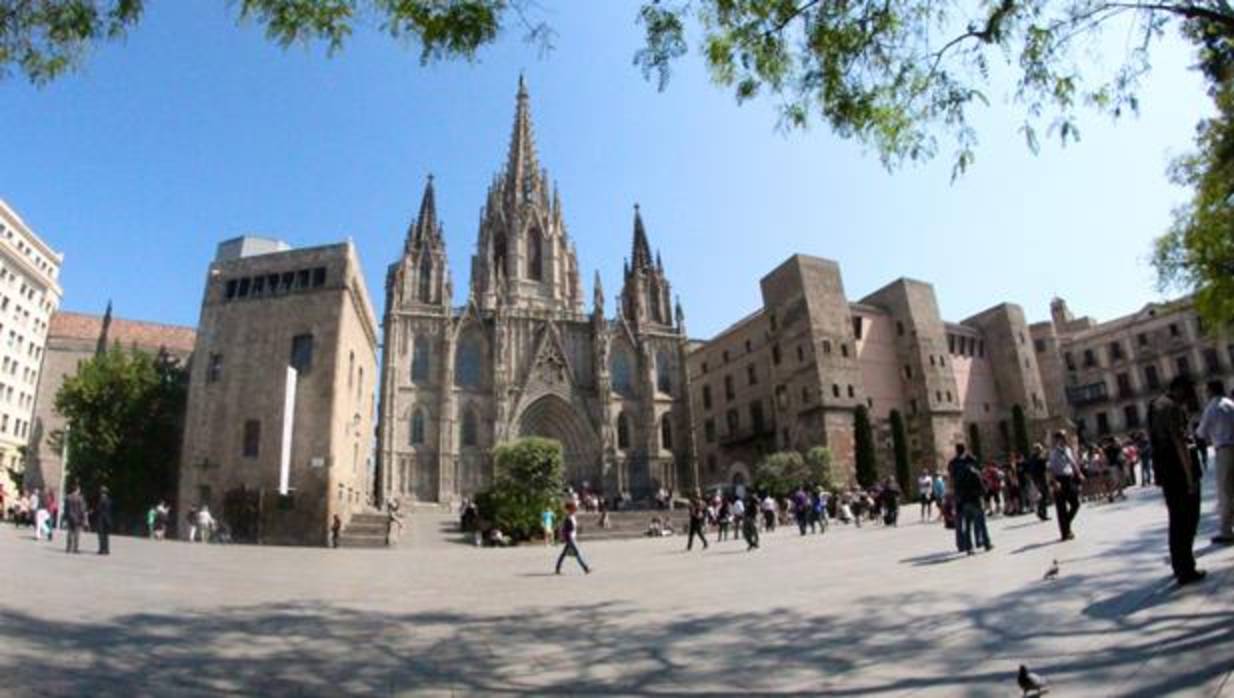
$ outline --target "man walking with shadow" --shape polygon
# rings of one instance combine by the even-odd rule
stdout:
[[[66,553],[79,554],[79,544],[80,532],[85,520],[85,503],[80,491],[80,486],[75,486],[65,502],[65,515],[68,527]]]
[[[577,507],[573,501],[568,501],[565,505],[566,515],[563,520],[561,530],[561,537],[564,543],[562,552],[559,556],[556,564],[555,573],[560,575],[562,566],[567,556],[573,556],[586,574],[590,574],[590,569],[583,557],[577,545],[578,523],[575,515]]]
[[[689,511],[689,531],[688,536],[687,551],[692,550],[693,541],[696,535],[702,543],[704,551],[709,547],[704,528],[705,524],[705,509],[700,498],[697,496],[691,499]]]
[[[107,486],[101,486],[97,507],[97,522],[96,527],[98,538],[98,555],[109,555],[109,536],[112,525],[112,506]]]
[[[1202,580],[1206,575],[1204,570],[1197,569],[1193,549],[1200,516],[1200,469],[1198,459],[1190,450],[1187,442],[1189,421],[1185,405],[1194,396],[1192,382],[1185,376],[1178,376],[1171,382],[1167,393],[1149,404],[1149,424],[1154,460],[1154,478],[1163,491],[1168,514],[1170,559],[1174,575],[1180,587]]]
[[[1067,443],[1067,434],[1060,430],[1053,433],[1053,447],[1049,455],[1048,468],[1050,474],[1057,486],[1057,490],[1054,495],[1061,541],[1074,539],[1072,524],[1080,506],[1079,485],[1083,480],[1079,465],[1072,450]]]

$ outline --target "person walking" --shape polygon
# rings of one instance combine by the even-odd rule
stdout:
[[[1215,481],[1219,518],[1219,533],[1211,540],[1216,545],[1234,545],[1234,401],[1223,394],[1223,386],[1220,381],[1210,381],[1207,385],[1209,398],[1195,435],[1213,445],[1216,455]]]
[[[1184,405],[1193,393],[1193,387],[1187,376],[1177,376],[1170,384],[1168,392],[1150,403],[1148,413],[1150,436],[1154,457],[1154,479],[1162,489],[1168,514],[1169,546],[1171,565],[1177,582],[1181,587],[1201,580],[1207,575],[1205,571],[1197,568],[1193,550],[1200,514],[1200,469],[1198,461],[1188,449],[1188,416]]]
[[[718,514],[718,541],[724,541],[728,538],[729,528],[733,521],[732,508],[726,496],[721,502]]]
[[[704,531],[706,512],[701,500],[697,497],[691,499],[689,510],[689,529],[688,536],[687,551],[692,550],[693,541],[696,535],[701,541],[705,551],[709,546]]]
[[[79,554],[79,542],[80,532],[86,517],[84,500],[81,494],[79,486],[75,486],[65,503],[66,522],[68,526],[66,553]]]
[[[556,515],[552,507],[546,507],[541,514],[541,522],[543,541],[545,546],[549,546],[554,542]]]
[[[1050,453],[1047,465],[1049,473],[1056,484],[1055,501],[1061,540],[1071,540],[1075,537],[1072,528],[1073,521],[1080,507],[1079,484],[1084,480],[1072,449],[1068,446],[1066,433],[1060,430],[1053,433],[1053,447]]]
[[[944,501],[946,494],[947,486],[941,471],[935,471],[932,483],[932,494],[934,503],[937,505],[940,519],[945,519],[944,512]]]
[[[920,521],[929,521],[932,517],[933,495],[933,481],[928,472],[923,472],[918,481],[918,485],[920,508]]]
[[[98,539],[98,555],[109,555],[109,536],[112,525],[112,505],[107,486],[101,486],[96,513],[96,528]]]
[[[1046,451],[1045,447],[1040,443],[1035,443],[1032,447],[1030,456],[1025,466],[1029,480],[1036,492],[1035,511],[1039,520],[1046,521],[1050,518],[1048,513],[1051,502]]]
[[[1141,464],[1141,487],[1147,487],[1153,484],[1153,462],[1151,440],[1142,432],[1137,435],[1136,442]]]
[[[759,513],[756,501],[751,501],[748,505],[743,507],[743,515],[741,518],[741,528],[743,537],[747,545],[747,552],[752,551],[760,547],[758,524]]]
[[[585,561],[577,544],[577,536],[578,528],[575,514],[578,506],[572,501],[567,501],[565,508],[565,516],[562,522],[561,533],[564,545],[556,563],[555,574],[560,575],[563,562],[567,556],[575,557],[585,574],[590,574],[591,570]]]
[[[774,531],[776,523],[777,505],[771,494],[767,494],[761,503],[764,520],[764,530],[769,531]]]

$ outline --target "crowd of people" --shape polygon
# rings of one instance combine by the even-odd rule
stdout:
[[[1123,439],[1108,435],[1094,443],[1074,439],[1063,430],[1052,433],[1049,446],[1035,443],[1027,454],[1014,453],[1004,461],[980,461],[960,442],[945,472],[923,472],[916,481],[920,522],[940,521],[954,532],[956,550],[964,556],[995,549],[986,520],[993,516],[1034,515],[1048,521],[1053,507],[1061,542],[1076,539],[1074,523],[1082,503],[1115,502],[1126,498],[1125,489],[1138,485],[1162,487],[1168,512],[1171,561],[1180,586],[1204,579],[1205,573],[1197,568],[1192,550],[1199,520],[1199,484],[1211,448],[1215,454],[1220,530],[1213,544],[1234,545],[1234,402],[1217,382],[1208,384],[1208,401],[1196,419],[1186,408],[1193,386],[1185,377],[1173,381],[1168,392],[1150,404],[1148,432],[1136,432]],[[685,550],[693,550],[696,539],[706,551],[712,541],[721,542],[741,536],[750,552],[760,547],[760,533],[795,524],[801,536],[825,533],[831,521],[860,527],[865,522],[898,525],[901,490],[890,477],[868,488],[852,486],[835,491],[805,482],[787,496],[776,497],[767,492],[745,492],[743,487],[717,491],[708,498],[699,493],[689,499]],[[546,544],[558,535],[569,544],[558,559],[557,572],[566,556],[574,555],[588,572],[577,545],[576,498],[567,500],[567,519],[558,533],[549,514],[544,521]],[[647,537],[662,537],[676,534],[671,517],[655,514],[646,529]],[[673,499],[662,489],[655,501],[658,509],[672,509]]]

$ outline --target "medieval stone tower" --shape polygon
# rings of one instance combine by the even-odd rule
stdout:
[[[557,439],[564,446],[567,480],[578,488],[585,483],[611,496],[626,491],[639,498],[661,486],[678,489],[696,485],[685,363],[686,339],[681,305],[673,306],[670,287],[658,255],[653,258],[641,214],[635,208],[632,255],[625,268],[624,285],[613,318],[607,318],[601,280],[596,273],[591,313],[585,313],[576,252],[565,225],[561,198],[537,159],[526,86],[520,78],[512,136],[504,170],[493,178],[482,210],[466,305],[454,308],[446,248],[436,210],[434,181],[429,177],[418,214],[409,229],[401,257],[387,273],[378,458],[380,497],[437,502],[468,496],[487,485],[492,476],[491,449],[500,442],[532,434]]]

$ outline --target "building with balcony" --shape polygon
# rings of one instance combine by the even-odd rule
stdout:
[[[1032,324],[1030,328],[1037,357],[1042,367],[1047,401],[1051,410],[1070,419],[1083,439],[1095,439],[1106,435],[1131,433],[1146,428],[1147,406],[1178,374],[1191,376],[1198,386],[1216,378],[1228,388],[1234,384],[1234,337],[1206,327],[1188,299],[1148,304],[1135,313],[1101,323],[1090,317],[1075,318],[1064,299],[1056,298],[1051,302],[1051,321]]]

